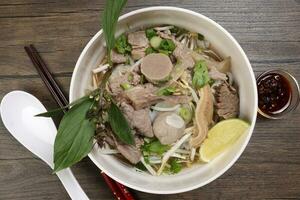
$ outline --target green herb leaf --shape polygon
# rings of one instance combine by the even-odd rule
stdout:
[[[59,126],[54,145],[54,173],[60,170],[68,167],[78,162],[83,158],[91,151],[93,144],[92,138],[95,132],[95,124],[85,117],[87,113],[94,103],[94,99],[87,99],[80,103],[73,106],[64,116]]]
[[[156,31],[152,28],[148,28],[150,29],[146,29],[145,33],[147,38],[150,40],[152,37],[157,36],[157,35]]]
[[[107,47],[107,51],[109,56],[109,61],[111,64],[110,57],[110,53],[113,48],[114,48],[115,44],[115,32],[118,19],[122,9],[125,5],[127,1],[128,0],[107,0],[106,3],[103,14],[102,21],[102,25],[105,38]]]
[[[156,53],[157,52],[154,48],[150,47],[148,47],[148,49],[147,47],[145,51],[146,55],[153,53]]]
[[[176,47],[175,43],[171,40],[169,39],[163,39],[160,44],[159,49],[162,50],[166,51],[173,52]]]
[[[169,87],[164,87],[159,89],[157,93],[157,95],[162,96],[168,96],[173,94],[176,90],[176,88],[172,86],[167,86]]]
[[[171,30],[170,28],[171,33],[175,34],[176,37],[183,34],[183,33],[187,33],[188,31],[182,28],[181,28],[174,26]]]
[[[113,131],[118,138],[119,139],[123,142],[127,144],[134,144],[134,139],[127,121],[122,113],[116,104],[112,102],[110,107],[108,110],[108,120]]]
[[[142,171],[147,171],[146,167],[144,166],[142,162],[138,162],[135,166],[136,168]]]
[[[63,113],[63,110],[68,108],[69,105],[61,108],[54,109],[43,113],[41,113],[34,116],[36,117],[54,117],[52,118],[59,116]]]
[[[198,61],[197,61],[194,67],[194,74],[192,79],[192,83],[195,88],[198,89],[202,88],[202,87],[208,83],[210,79],[208,73],[207,65],[206,65],[205,61],[201,60],[200,60]]]
[[[130,53],[132,49],[130,44],[128,43],[127,38],[125,35],[126,34],[123,34],[117,38],[116,41],[115,47],[116,47],[117,52],[121,54],[125,54]]]
[[[200,40],[204,40],[204,35],[203,35],[199,33],[198,34],[198,39]]]
[[[170,166],[170,171],[173,173],[177,173],[181,171],[182,167],[181,163],[179,163],[177,159],[171,159],[170,164],[171,168]]]
[[[144,144],[141,148],[144,152],[153,153],[157,153],[155,154],[161,155],[165,152],[171,148],[167,145],[165,145],[161,144],[159,140],[155,139],[153,140],[148,143]]]
[[[60,115],[61,113],[62,115],[63,110],[67,109],[72,106],[76,104],[79,104],[87,99],[89,99],[89,95],[87,95],[85,96],[80,98],[65,106],[61,108],[54,109],[46,112],[35,115],[37,117],[55,117]],[[91,93],[94,93],[98,90],[96,90]]]

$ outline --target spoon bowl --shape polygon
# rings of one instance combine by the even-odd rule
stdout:
[[[13,91],[4,96],[1,102],[0,109],[1,116],[3,123],[9,132],[25,147],[49,165],[52,169],[54,168],[53,157],[55,137],[57,130],[51,118],[38,117],[34,116],[47,111],[41,102],[37,98],[30,94],[23,91]],[[56,173],[70,196],[74,200],[85,200],[89,199],[84,192],[74,176],[71,170],[67,168]]]
[[[14,91],[7,94],[2,100],[0,110],[3,123],[10,133],[13,133],[13,135],[20,143],[45,162],[53,169],[53,148],[55,137],[57,131],[55,126],[51,118],[35,117],[36,114],[42,113],[47,111],[40,101],[36,98],[30,94],[22,91]]]

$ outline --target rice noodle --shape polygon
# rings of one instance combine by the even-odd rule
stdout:
[[[108,69],[109,65],[110,64],[104,64],[106,65],[101,65],[98,67],[92,70],[93,73],[96,74],[105,70]]]
[[[157,173],[157,175],[160,175],[162,172],[164,168],[172,154],[174,154],[177,149],[189,138],[190,138],[191,134],[192,133],[189,133],[185,135],[172,146],[171,149],[166,152],[162,159],[162,163]]]
[[[175,152],[175,153],[170,156],[173,157],[182,159],[186,159],[186,156],[184,156],[180,154]]]
[[[186,154],[190,154],[190,151],[182,149],[178,149],[177,148],[176,153]]]
[[[157,174],[155,170],[148,164],[146,163],[143,156],[141,158],[142,165],[143,164],[148,171],[153,175],[156,176]]]
[[[151,107],[153,110],[164,112],[168,112],[175,111],[180,108],[180,105],[178,104],[172,107],[160,107],[156,105]]]
[[[162,27],[155,27],[154,30],[158,31],[162,31],[169,30],[175,27],[173,26],[164,26]]]
[[[135,67],[138,67],[141,63],[143,58],[141,58],[141,59],[135,62],[130,68],[131,72]]]
[[[233,83],[233,76],[231,72],[227,72],[226,74],[228,77],[228,81],[231,86]]]
[[[169,35],[171,35],[172,34],[170,30],[166,30],[163,32]]]
[[[94,75],[93,73],[92,78],[92,86],[93,90],[97,89],[98,87],[98,81],[95,73]]]
[[[183,36],[184,38],[186,34],[183,34],[179,36],[175,39],[178,41],[181,41],[183,38]]]
[[[98,152],[102,154],[116,154],[120,153],[118,150],[114,149],[103,148],[99,148]]]
[[[189,86],[187,82],[181,79],[181,82],[183,82],[183,84],[179,82],[176,83],[180,84],[181,87],[191,90],[190,91],[194,101],[197,103],[199,100],[198,96],[197,95],[197,94],[193,88]]]
[[[192,148],[191,151],[190,160],[193,161],[196,153],[196,148]]]
[[[195,42],[196,43],[194,38],[191,38],[189,43],[189,47],[188,48],[192,50],[193,50],[195,46]]]

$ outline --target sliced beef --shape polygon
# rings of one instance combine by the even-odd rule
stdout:
[[[113,63],[125,63],[127,60],[126,56],[123,55],[116,52],[117,51],[112,50],[111,55],[111,59]]]
[[[223,73],[218,71],[216,67],[212,66],[211,67],[209,71],[209,75],[212,79],[217,80],[223,80],[223,81],[227,80],[227,78],[226,74]]]
[[[161,38],[165,39],[169,39],[176,43],[178,43],[178,41],[174,39],[176,38],[172,35],[171,34],[167,34],[167,33],[161,31],[157,31],[157,33]]]
[[[234,88],[226,82],[224,82],[218,86],[217,85],[215,89],[216,91],[215,95],[216,105],[216,112],[219,117],[223,119],[227,119],[237,117],[239,113],[239,99],[238,94],[235,88]]]
[[[113,78],[110,78],[109,83],[109,87],[112,93],[112,95],[116,97],[117,96],[121,95],[124,91],[121,86],[121,84],[127,83],[132,85],[134,86],[138,84],[139,84],[140,80],[140,74],[139,76],[136,72],[126,71],[124,72],[120,72],[120,74],[118,75],[114,75]]]
[[[164,96],[163,99],[164,97],[164,102],[167,104],[171,105],[184,104],[188,103],[193,99],[191,98],[193,97],[184,95],[180,95],[178,96]]]
[[[133,48],[137,48],[146,47],[148,46],[148,40],[146,36],[145,31],[136,31],[138,32],[129,33],[128,36],[128,43],[132,45]]]
[[[153,137],[153,133],[150,116],[149,113],[149,109],[144,109],[136,110],[135,111],[133,107],[129,105],[124,102],[122,102],[121,105],[121,109],[132,128],[136,128],[138,132],[145,136],[149,137]]]
[[[135,146],[139,149],[141,148],[141,147],[144,143],[144,142],[143,138],[138,135],[134,135]]]
[[[137,86],[126,91],[125,92],[126,95],[129,100],[135,109],[135,110],[139,110],[150,106],[162,100],[163,100],[161,96],[157,96],[156,94],[157,88],[155,87],[151,84],[147,84],[143,85]]]
[[[131,55],[134,60],[138,60],[144,57],[145,57],[146,54],[145,51],[146,48],[142,47],[143,48],[133,48],[131,52]]]
[[[194,60],[192,56],[192,51],[185,46],[181,44],[178,44],[173,52],[173,54],[176,58],[179,63],[180,61],[180,63],[185,69],[189,68],[193,68],[193,67],[195,64]]]
[[[142,155],[140,150],[135,146],[131,145],[122,144],[116,141],[115,140],[117,150],[129,161],[133,164],[135,164],[139,162]]]

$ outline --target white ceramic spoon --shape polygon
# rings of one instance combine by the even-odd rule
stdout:
[[[4,96],[1,103],[0,108],[1,115],[3,123],[8,130],[21,144],[45,162],[53,169],[54,165],[53,160],[53,148],[55,137],[57,130],[51,118],[35,117],[36,114],[46,112],[45,108],[39,100],[31,94],[21,91],[12,91]],[[89,199],[75,178],[69,167],[56,173],[69,195],[74,200],[87,200]]]

